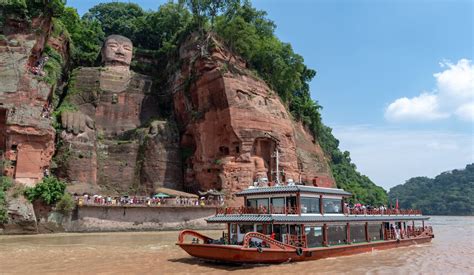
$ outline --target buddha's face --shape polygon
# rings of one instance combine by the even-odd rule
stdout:
[[[132,57],[133,47],[132,43],[127,39],[118,39],[113,37],[107,39],[102,50],[102,57],[104,62],[106,66],[112,66],[116,65],[121,66],[129,66],[131,62]]]

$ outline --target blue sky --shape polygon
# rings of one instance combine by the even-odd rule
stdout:
[[[444,171],[463,167],[468,163],[474,162],[474,139],[473,126],[474,104],[474,2],[466,0],[381,0],[322,0],[255,0],[253,5],[268,12],[268,17],[277,23],[277,36],[283,41],[291,43],[295,51],[304,57],[306,64],[319,72],[311,84],[312,97],[323,105],[323,122],[334,129],[335,136],[341,141],[341,149],[350,151],[353,160],[360,170],[380,185],[387,189],[414,176],[434,176]],[[76,7],[81,15],[89,8],[101,1],[81,0],[69,0],[68,5]],[[146,9],[156,9],[162,1],[134,1]]]

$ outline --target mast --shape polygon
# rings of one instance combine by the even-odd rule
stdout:
[[[276,170],[273,172],[271,173],[276,174],[276,178],[275,179],[276,185],[280,185],[281,184],[280,179],[279,159],[280,155],[279,153],[278,146],[276,146],[274,154],[271,156],[275,158]]]
[[[276,153],[275,151],[276,157],[276,182],[279,186],[280,184],[280,180],[279,163],[279,151],[277,146],[276,149]]]

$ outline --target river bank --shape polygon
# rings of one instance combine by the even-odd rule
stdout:
[[[202,206],[170,206],[148,207],[120,206],[105,206],[85,205],[76,208],[73,212],[67,215],[37,206],[34,207],[34,211],[35,219],[26,223],[22,221],[4,225],[0,229],[0,235],[34,234],[49,233],[76,232],[88,233],[93,232],[124,232],[147,231],[156,231],[189,229],[206,230],[223,228],[218,224],[207,224],[206,219],[214,215],[216,211],[216,207]]]

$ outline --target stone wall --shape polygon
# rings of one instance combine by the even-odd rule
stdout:
[[[81,206],[73,213],[71,221],[62,221],[63,228],[69,232],[88,232],[111,231],[135,231],[158,230],[202,229],[218,229],[222,227],[221,225],[207,224],[205,219],[215,215],[215,208],[205,207],[112,207],[90,206]]]

